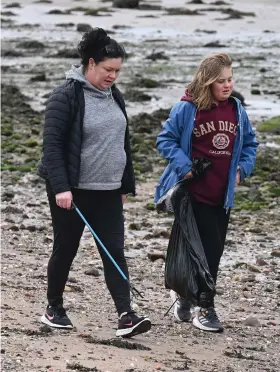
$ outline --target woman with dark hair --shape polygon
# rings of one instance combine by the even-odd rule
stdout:
[[[190,183],[188,191],[191,197],[194,214],[211,275],[216,283],[220,260],[223,253],[229,219],[230,210],[234,203],[234,188],[252,172],[256,158],[257,142],[246,112],[238,99],[232,97],[233,84],[232,63],[231,57],[224,53],[218,53],[207,57],[203,60],[197,70],[193,80],[179,103],[175,104],[170,113],[170,117],[165,123],[161,132],[157,139],[157,147],[163,158],[167,159],[169,163],[162,176],[157,186],[155,202],[168,191],[175,183],[184,178],[193,178]],[[197,299],[198,308],[193,319],[193,325],[201,330],[219,332],[224,330],[215,311],[213,294],[205,292],[200,287],[200,293]],[[174,311],[175,318],[179,321],[191,321],[191,308],[193,304],[186,298],[179,298],[175,292],[171,290],[171,296],[173,301],[177,300]],[[205,158],[211,161],[211,167],[201,177],[193,177],[192,162],[193,158]]]
[[[63,307],[63,293],[71,265],[76,254],[85,225],[75,210],[71,210],[72,200],[76,204],[116,262],[128,278],[128,269],[124,254],[124,229],[123,204],[128,193],[135,195],[135,181],[131,155],[127,117],[124,100],[114,83],[121,69],[125,55],[124,47],[109,37],[103,29],[98,28],[92,30],[84,35],[78,46],[81,57],[81,66],[73,66],[66,74],[66,81],[55,89],[48,100],[45,112],[45,121],[43,141],[43,155],[38,168],[38,174],[46,180],[46,187],[52,220],[54,239],[53,250],[48,265],[48,288],[47,292],[48,306],[40,321],[52,327],[72,329],[73,326]],[[108,257],[96,241],[104,267],[105,280],[116,307],[119,317],[117,336],[129,337],[148,331],[151,327],[151,321],[145,317],[138,317],[131,307],[129,286],[114,266]]]

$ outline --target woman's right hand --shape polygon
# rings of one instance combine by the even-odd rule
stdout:
[[[65,192],[64,192],[56,194],[56,203],[59,207],[67,209],[70,209],[71,207],[72,202],[73,198],[71,191],[67,191]]]

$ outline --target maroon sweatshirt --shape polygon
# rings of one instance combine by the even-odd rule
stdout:
[[[237,131],[237,119],[236,106],[234,100],[229,99],[218,104],[213,104],[212,108],[208,110],[201,110],[196,112],[195,123],[192,136],[192,158],[208,158],[212,163],[211,169],[206,170],[205,174],[200,177],[193,179],[189,187],[189,191],[195,200],[215,206],[219,206],[223,205],[228,182],[229,171],[234,143]],[[192,101],[186,90],[186,95],[180,100]]]

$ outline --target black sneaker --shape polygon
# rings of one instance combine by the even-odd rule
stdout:
[[[192,303],[186,299],[180,298],[176,292],[172,290],[170,292],[170,296],[173,304],[176,300],[176,302],[174,306],[174,316],[177,321],[182,322],[189,322],[192,318]]]
[[[73,325],[70,320],[66,314],[66,312],[62,305],[60,305],[55,307],[49,306],[48,305],[45,313],[41,318],[41,322],[51,327],[58,328],[72,329]]]
[[[222,326],[214,308],[210,307],[206,309],[202,309],[202,308],[197,311],[195,316],[193,320],[193,325],[199,329],[206,331],[219,332],[223,332],[223,326]]]
[[[120,315],[119,320],[118,329],[116,332],[116,336],[120,336],[124,338],[129,338],[138,334],[144,333],[150,330],[151,328],[151,320],[146,317],[139,317],[134,313],[136,312],[131,312],[127,313],[127,312]]]

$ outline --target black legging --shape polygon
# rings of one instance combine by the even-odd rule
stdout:
[[[196,221],[209,268],[209,270],[215,282],[216,283],[220,260],[223,254],[230,213],[225,210],[222,206],[213,206],[203,203],[193,201],[192,203],[194,214]],[[204,307],[213,306],[214,304],[213,295],[211,299],[207,293],[202,293],[199,300],[199,306]]]
[[[47,182],[46,186],[52,218],[54,237],[53,251],[48,264],[48,289],[47,294],[49,305],[54,306],[59,304],[63,304],[63,294],[72,262],[77,252],[85,224],[75,210],[68,210],[61,208],[56,205],[55,196],[52,191],[49,183]],[[113,257],[128,278],[128,270],[124,254],[124,226],[123,209],[121,197],[119,190],[105,191],[97,191],[76,189],[72,189],[73,199],[79,209],[98,236],[101,241]],[[130,298],[130,293],[128,284],[117,270],[106,254],[96,241],[103,264],[106,283],[113,299],[119,315],[124,312],[131,311]]]

